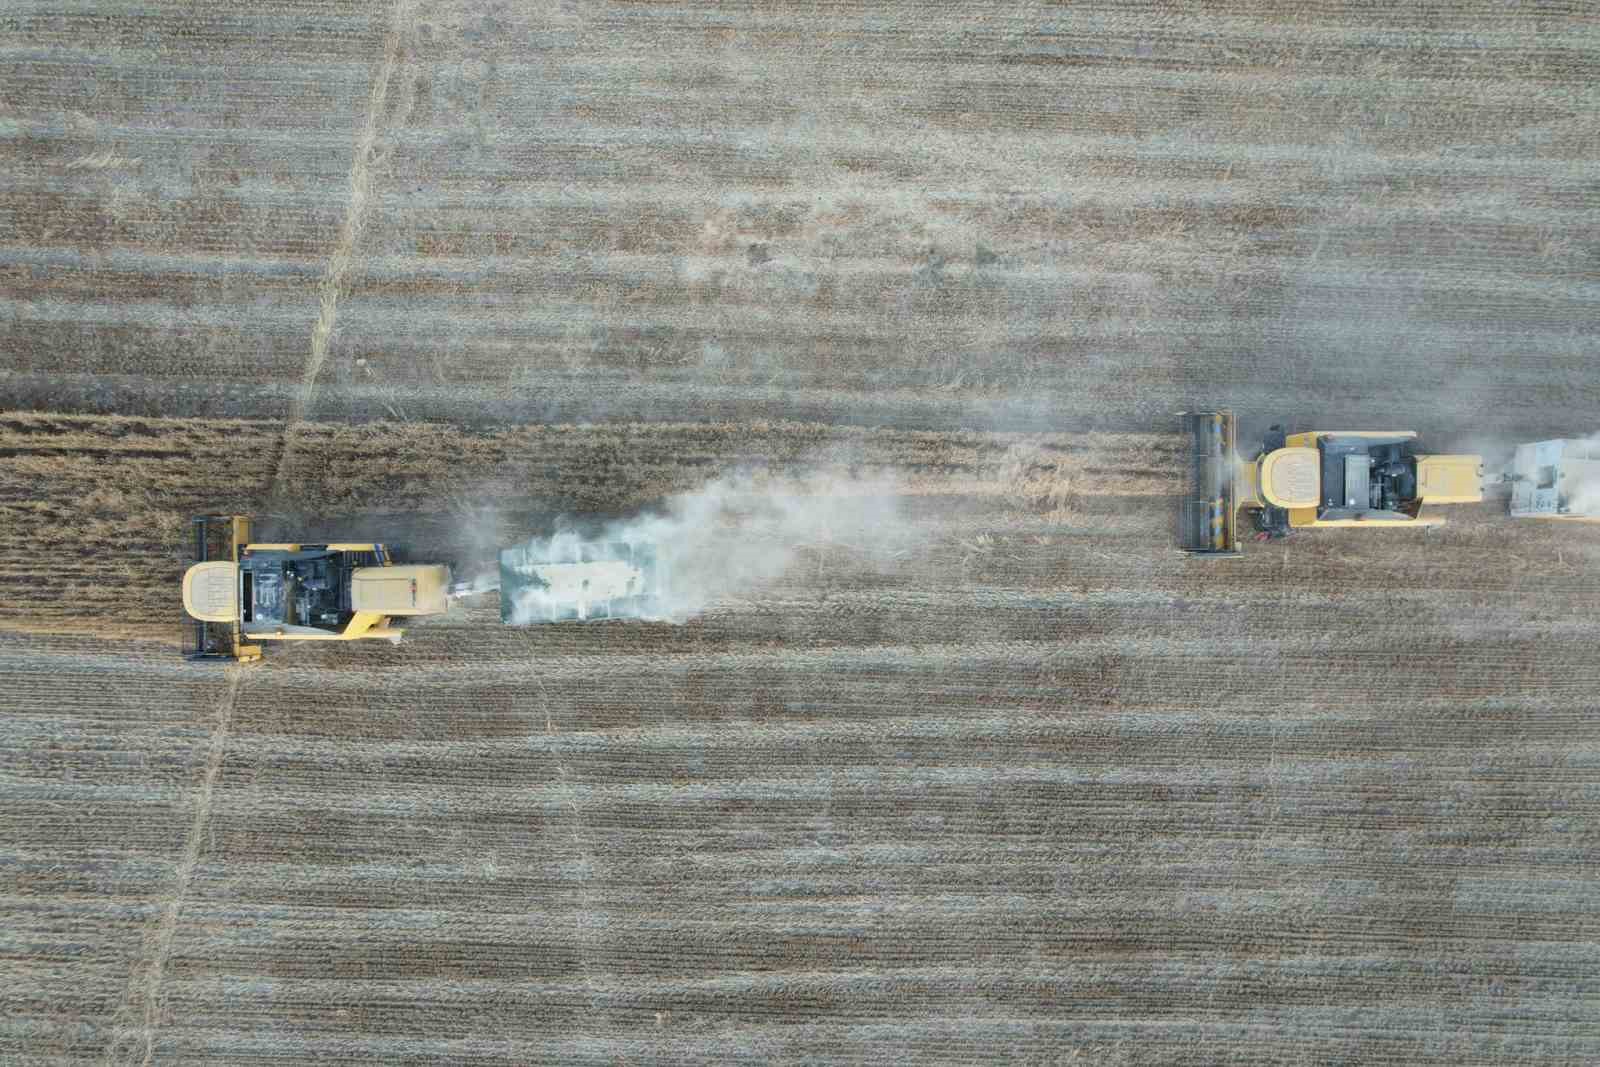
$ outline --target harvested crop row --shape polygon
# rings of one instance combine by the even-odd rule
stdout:
[[[272,423],[13,414],[0,421],[0,449],[13,476],[0,496],[0,627],[149,636],[169,628],[193,513],[238,511],[256,515],[285,537],[356,536],[409,540],[412,552],[439,551],[451,558],[535,534],[561,516],[623,516],[741,468],[801,472],[818,467],[849,469],[864,478],[888,477],[919,522],[940,526],[942,499],[951,517],[985,528],[1063,519],[1077,505],[1101,496],[1169,492],[1176,486],[1177,441],[1160,435],[1000,435],[852,430],[802,424],[562,426],[473,431],[431,424],[310,425],[299,429],[295,452],[282,471],[283,498],[273,498],[267,480],[282,446],[282,427]],[[31,561],[47,551],[55,563],[42,571]]]

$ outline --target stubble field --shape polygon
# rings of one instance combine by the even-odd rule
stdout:
[[[0,1057],[24,1062],[463,1063],[792,1060],[1085,1063],[1588,1062],[1600,1057],[1597,657],[1600,528],[1512,522],[1494,498],[1430,532],[1323,531],[1208,564],[1175,552],[1173,510],[1187,455],[1172,413],[1191,404],[1232,404],[1250,427],[1417,428],[1439,449],[1484,449],[1595,430],[1600,22],[1585,5],[970,4],[27,4],[0,13],[0,989]],[[412,628],[402,646],[283,648],[250,668],[185,665],[175,649],[188,514],[245,510],[276,532],[381,537],[462,567],[565,516],[624,517],[735,469],[804,470],[823,463],[892,482],[909,542],[887,558],[825,536],[801,545],[782,580],[720,601],[691,623],[501,628],[492,595]]]

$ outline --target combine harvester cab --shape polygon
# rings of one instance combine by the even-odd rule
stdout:
[[[1534,518],[1600,522],[1600,438],[1586,439],[1556,439],[1518,446],[1509,475],[1512,484],[1510,513],[1513,518]]]
[[[662,617],[663,571],[652,546],[617,542],[591,542],[559,536],[548,541],[537,541],[501,550],[499,557],[499,584],[502,621],[510,625],[625,618],[655,619]]]
[[[190,622],[185,630],[184,653],[188,659],[234,658],[246,662],[261,658],[261,641],[383,639],[398,643],[404,631],[392,625],[396,618],[441,614],[448,608],[449,568],[442,565],[396,565],[384,545],[372,542],[315,544],[251,542],[251,521],[243,516],[201,516],[193,519],[196,560],[182,579],[183,606]]]
[[[1424,506],[1482,500],[1482,459],[1475,455],[1425,455],[1416,451],[1414,431],[1315,431],[1287,434],[1274,426],[1251,461],[1240,460],[1236,446],[1237,424],[1231,411],[1183,413],[1183,429],[1193,445],[1189,489],[1180,506],[1180,545],[1188,553],[1205,556],[1236,556],[1238,551],[1240,508],[1249,512],[1257,540],[1285,536],[1293,529],[1309,527],[1396,528],[1437,525],[1445,520]]]

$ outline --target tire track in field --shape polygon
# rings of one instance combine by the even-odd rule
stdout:
[[[406,44],[415,36],[415,0],[396,0],[382,62],[374,81],[365,121],[357,141],[349,177],[350,195],[343,225],[320,286],[319,316],[313,328],[311,348],[288,420],[271,489],[272,496],[280,495],[284,476],[292,462],[296,435],[308,412],[337,319],[338,304],[373,198],[374,170],[387,160],[390,148],[379,144],[390,84],[400,64]],[[142,1027],[135,1033],[125,1026],[116,1027],[105,1057],[108,1064],[131,1062],[136,1055],[146,1067],[153,1061],[155,1033],[160,1023],[160,988],[182,907],[190,886],[208,822],[214,788],[221,769],[234,708],[244,675],[236,664],[230,667],[226,688],[220,704],[185,850],[175,873],[173,890],[162,911],[147,963],[141,966],[143,981],[135,976],[117,1016],[127,1019],[135,999],[142,1001]],[[413,105],[409,94],[397,101],[392,121],[402,125]]]
[[[297,431],[309,410],[337,321],[339,301],[373,200],[375,170],[386,162],[393,146],[381,144],[389,87],[415,34],[416,0],[396,0],[381,64],[372,87],[366,117],[357,140],[349,177],[350,194],[344,221],[319,288],[319,314],[312,331],[311,346],[285,428],[280,457],[272,483],[272,494],[277,497],[282,487],[284,476],[292,461]],[[388,124],[401,125],[407,120],[413,103],[413,94],[407,90],[398,100]]]
[[[160,1023],[160,988],[182,910],[187,897],[206,833],[215,789],[220,772],[243,674],[236,663],[227,668],[226,688],[218,708],[184,851],[175,871],[172,889],[161,910],[160,920],[152,935],[148,958],[136,968],[116,1017],[125,1020],[136,1011],[135,1003],[142,1005],[140,1025],[134,1029],[125,1024],[116,1026],[104,1060],[109,1065],[138,1061],[146,1066],[152,1063],[155,1033]]]

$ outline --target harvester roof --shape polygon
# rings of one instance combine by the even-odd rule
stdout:
[[[185,611],[192,617],[207,622],[227,623],[235,620],[237,608],[237,566],[230,560],[214,560],[193,564],[184,575],[182,586],[182,598]]]
[[[1320,452],[1315,448],[1293,447],[1277,449],[1267,454],[1261,461],[1260,488],[1265,502],[1278,508],[1297,508],[1316,507],[1320,498]]]

